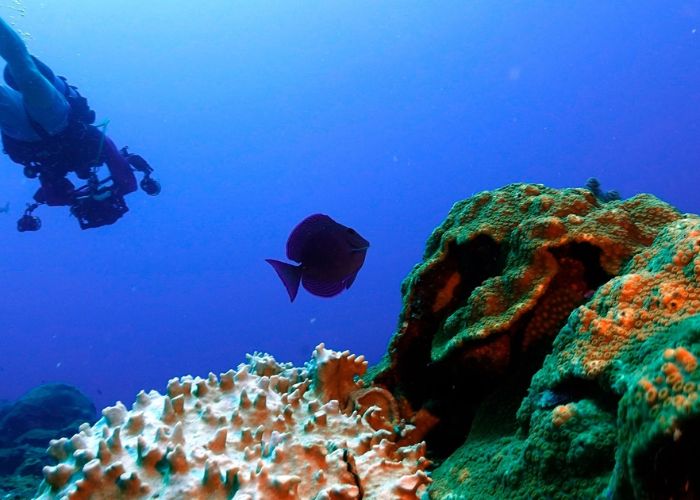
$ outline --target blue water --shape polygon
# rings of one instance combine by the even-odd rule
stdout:
[[[120,399],[130,404],[139,389],[163,389],[170,376],[224,371],[244,360],[245,352],[268,351],[279,359],[302,363],[317,343],[365,354],[372,363],[380,358],[395,326],[401,303],[399,283],[421,257],[424,241],[457,200],[513,182],[539,182],[555,187],[582,186],[590,175],[626,196],[648,191],[688,212],[700,212],[700,1],[375,1],[210,1],[148,0],[39,2],[20,1],[24,16],[0,2],[0,14],[28,34],[29,49],[80,88],[102,119],[109,119],[108,135],[150,160],[164,189],[153,199],[140,192],[127,196],[130,212],[113,226],[82,232],[65,208],[40,208],[44,227],[37,233],[17,233],[14,223],[38,186],[5,157],[0,160],[0,206],[10,201],[11,214],[1,214],[0,398],[14,398],[41,382],[60,381],[77,385],[101,407]],[[287,235],[297,222],[318,211],[356,229],[372,243],[365,264],[351,290],[333,299],[320,299],[302,291],[293,305],[265,258],[283,258]]]

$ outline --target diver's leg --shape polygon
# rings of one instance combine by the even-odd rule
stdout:
[[[7,61],[9,69],[24,100],[25,106],[30,117],[36,121],[50,134],[57,133],[65,126],[69,110],[69,106],[66,100],[51,83],[41,74],[29,53],[25,43],[17,33],[0,17],[0,56]]]
[[[30,137],[35,133],[32,131],[27,119],[23,104],[23,99],[20,93],[4,85],[0,84],[0,131],[7,134],[16,139],[23,139],[28,133]],[[26,132],[29,127],[30,131]]]
[[[123,196],[136,190],[137,186],[136,179],[127,160],[124,157],[110,138],[105,135],[103,147],[105,152],[106,162],[108,168],[112,179],[114,189],[118,195]]]

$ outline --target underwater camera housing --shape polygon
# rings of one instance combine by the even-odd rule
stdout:
[[[151,177],[147,173],[139,184],[142,190],[147,194],[151,196],[157,196],[161,191],[161,187],[159,182]]]
[[[118,196],[111,193],[108,196],[101,198],[89,196],[78,198],[74,204],[70,208],[71,214],[77,218],[81,229],[95,228],[106,225],[112,224],[121,217],[129,210],[122,196]]]
[[[33,215],[33,211],[40,205],[37,202],[32,204],[28,204],[23,215],[17,222],[17,229],[19,232],[34,231],[38,231],[41,227],[41,221],[39,217]]]
[[[25,213],[17,222],[17,227],[18,231],[22,232],[29,231],[38,231],[41,227],[41,221],[39,217],[29,214]]]
[[[38,177],[39,173],[36,167],[29,165],[28,165],[24,167],[23,172],[24,176],[30,179],[34,179],[34,178]]]

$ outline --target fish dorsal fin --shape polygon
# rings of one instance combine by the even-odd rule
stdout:
[[[302,255],[304,247],[309,237],[330,227],[337,224],[335,221],[328,216],[323,214],[315,214],[306,218],[297,225],[292,231],[287,242],[287,257],[296,262],[301,262]]]

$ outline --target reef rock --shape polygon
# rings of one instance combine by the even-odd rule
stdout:
[[[140,392],[131,410],[120,403],[103,410],[103,418],[91,427],[85,424],[75,436],[52,441],[48,450],[60,463],[44,469],[45,480],[37,498],[98,499],[126,498],[207,499],[313,498],[318,499],[388,498],[403,499],[419,498],[429,481],[423,443],[407,444],[412,427],[395,416],[393,397],[385,391],[372,398],[359,379],[367,367],[362,357],[327,350],[320,344],[304,369],[276,362],[270,355],[253,354],[248,363],[217,377],[211,373],[207,379],[188,376],[170,380],[166,394]]]
[[[36,486],[41,480],[43,467],[54,463],[53,459],[45,454],[46,444],[52,439],[77,431],[80,424],[86,421],[93,421],[97,413],[92,402],[76,388],[65,384],[46,384],[34,388],[17,400],[0,403],[0,499],[29,499],[36,490]]]
[[[5,444],[31,440],[30,435],[38,430],[44,431],[50,434],[76,428],[83,422],[94,420],[96,413],[94,404],[76,388],[65,384],[45,384],[32,389],[15,402],[6,407],[0,420],[0,444]]]

